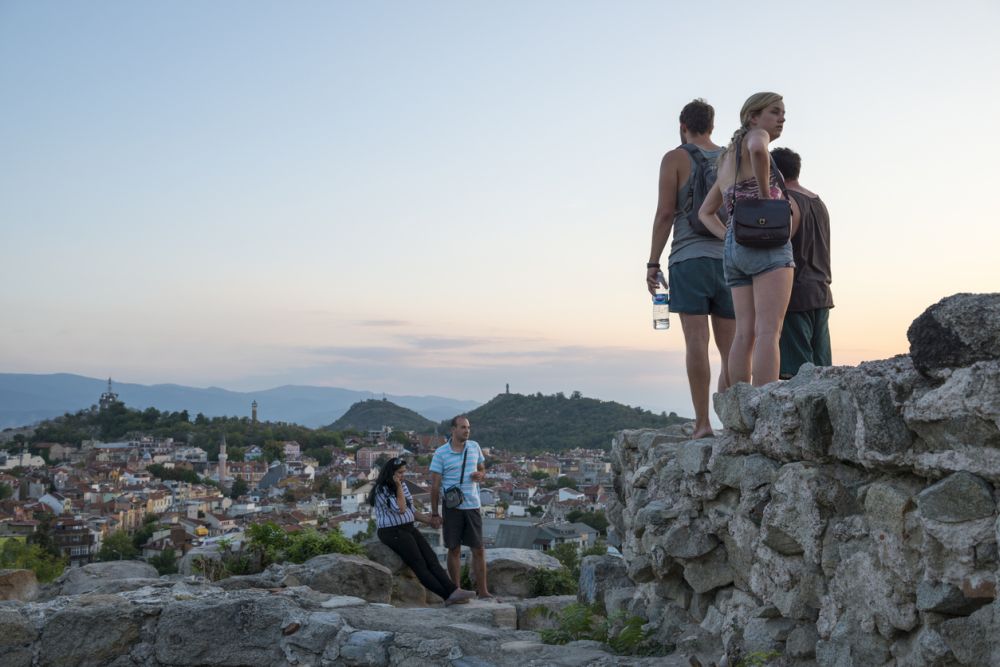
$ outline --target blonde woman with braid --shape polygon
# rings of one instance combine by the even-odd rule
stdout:
[[[740,111],[741,125],[719,159],[717,179],[699,211],[699,219],[724,242],[723,266],[727,285],[731,288],[736,318],[736,330],[728,361],[730,384],[743,381],[759,386],[778,380],[780,363],[779,341],[783,319],[788,304],[794,276],[794,264],[791,243],[775,248],[750,248],[735,243],[732,220],[728,225],[721,224],[715,213],[724,203],[728,212],[734,200],[783,198],[778,174],[771,164],[768,144],[781,135],[785,118],[785,110],[782,97],[775,93],[764,92],[751,95]],[[792,201],[792,235],[797,229],[799,211]],[[737,174],[737,151],[741,152],[739,170]]]

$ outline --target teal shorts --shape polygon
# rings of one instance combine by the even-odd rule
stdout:
[[[784,379],[794,377],[804,363],[811,363],[816,366],[832,366],[832,356],[829,329],[829,308],[819,308],[814,310],[786,313],[783,324],[780,340],[780,377]]]
[[[668,267],[668,281],[670,288],[670,311],[675,313],[697,315],[717,315],[724,318],[734,319],[735,315],[730,288],[726,284],[723,269],[723,261],[718,259],[702,257],[683,260]]]

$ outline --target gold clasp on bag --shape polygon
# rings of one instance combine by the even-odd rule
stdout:
[[[757,220],[757,224],[763,226],[767,225],[767,219],[763,217],[762,217]]]

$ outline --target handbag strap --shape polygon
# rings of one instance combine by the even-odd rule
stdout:
[[[464,471],[466,466],[468,451],[468,446],[466,442],[463,456],[461,472],[460,476],[460,480],[459,487],[464,483]]]
[[[730,217],[735,216],[735,209],[737,201],[736,185],[738,181],[738,176],[741,163],[743,137],[741,137],[737,147],[737,154],[734,175],[733,195],[729,209]],[[769,160],[771,172],[775,174],[778,182],[779,188],[787,201],[789,197],[783,177],[773,157],[769,153]],[[766,185],[770,189],[770,182]]]

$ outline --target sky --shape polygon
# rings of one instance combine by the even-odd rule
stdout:
[[[751,4],[723,1],[695,9],[690,3],[561,1],[492,3],[428,2],[0,2],[0,372],[69,372],[147,384],[174,383],[252,391],[290,383],[487,401],[509,385],[514,393],[565,391],[691,416],[679,320],[666,332],[654,331],[645,280],[659,159],[678,143],[677,115],[684,103],[701,96],[716,107],[715,141],[728,142],[746,96],[765,89],[783,94],[787,112],[782,144],[803,155],[801,183],[822,196],[831,213],[835,304],[830,321],[835,365],[907,353],[906,328],[925,308],[951,293],[1000,291],[1000,219],[992,197],[1000,177],[999,3],[988,0]]]

